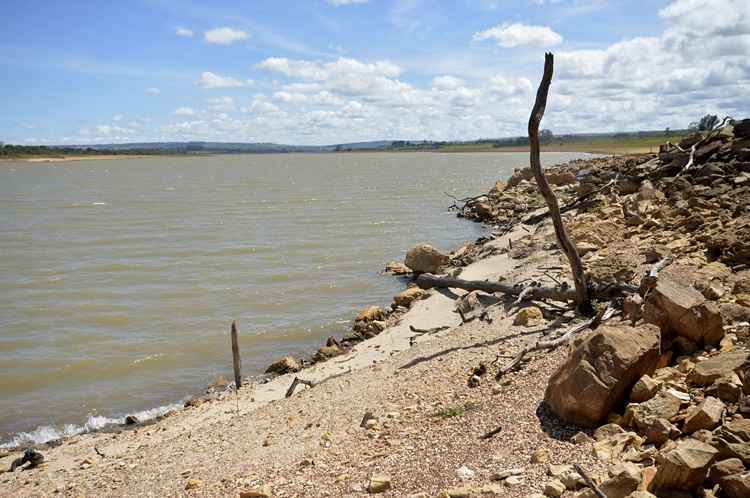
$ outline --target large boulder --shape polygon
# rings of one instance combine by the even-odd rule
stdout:
[[[521,169],[515,169],[514,172],[509,179],[507,183],[508,187],[515,187],[523,181],[532,179],[534,177],[533,173],[529,167]]]
[[[614,407],[622,403],[637,380],[653,371],[660,354],[660,333],[657,327],[649,325],[641,326],[636,328],[623,325],[601,327],[573,350],[566,361],[550,378],[545,394],[545,401],[562,420],[582,425],[593,426],[604,420]]]
[[[719,400],[713,397],[708,396],[698,405],[689,410],[684,424],[683,431],[687,433],[692,433],[699,430],[712,430],[721,422],[721,418],[726,406]]]
[[[692,438],[679,441],[672,449],[657,455],[657,472],[652,483],[652,487],[657,490],[668,489],[691,491],[701,485],[706,478],[709,469],[718,451],[712,446]]]
[[[722,316],[718,308],[714,303],[707,301],[703,295],[693,287],[682,285],[667,277],[660,276],[654,287],[648,293],[643,310],[643,317],[646,322],[658,325],[665,335],[675,335],[683,337],[699,344],[717,344],[724,335]]]
[[[385,313],[380,307],[376,306],[369,306],[358,313],[356,317],[355,316],[355,321],[360,322],[367,322],[379,320],[383,320],[385,317]]]
[[[420,244],[409,250],[405,258],[405,264],[415,272],[422,273],[438,273],[442,266],[446,265],[450,260],[449,256],[441,252],[428,244]]]
[[[409,309],[414,302],[425,297],[427,295],[427,291],[424,290],[417,287],[410,287],[393,297],[395,307],[396,306],[401,306]]]

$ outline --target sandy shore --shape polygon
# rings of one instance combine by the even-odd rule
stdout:
[[[218,400],[178,412],[154,424],[116,433],[93,433],[74,437],[44,451],[45,465],[26,471],[0,474],[0,496],[236,496],[246,488],[270,487],[273,496],[364,496],[372,473],[389,474],[394,488],[384,496],[405,496],[421,492],[432,496],[444,489],[465,485],[500,486],[504,496],[523,496],[540,491],[547,464],[529,462],[536,449],[545,448],[551,462],[579,461],[596,468],[587,448],[567,442],[571,429],[556,425],[540,406],[546,379],[565,355],[562,351],[546,355],[497,385],[489,381],[472,390],[465,384],[472,368],[482,362],[489,364],[499,351],[510,354],[546,331],[544,327],[514,326],[505,305],[493,307],[492,324],[477,320],[463,325],[454,308],[455,295],[448,291],[432,291],[429,297],[416,303],[398,323],[344,355],[304,370],[299,377],[321,384],[300,390],[290,398],[283,398],[294,376],[285,374],[267,383],[243,388],[236,398],[232,393]],[[507,278],[518,280],[535,275],[538,265],[559,264],[559,255],[544,251],[520,263],[501,253],[463,268],[462,279]],[[505,488],[491,480],[492,475],[509,468],[523,468],[521,483]],[[499,248],[528,234],[522,226],[489,243]],[[420,329],[449,326],[444,332],[416,337],[412,347],[410,325]],[[381,420],[371,431],[359,426],[367,411]],[[467,481],[460,480],[455,471],[464,465],[476,474]],[[477,437],[501,425],[500,435],[482,442]],[[8,468],[17,453],[0,458],[0,468]]]

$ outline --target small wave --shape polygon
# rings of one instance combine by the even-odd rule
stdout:
[[[105,202],[92,202],[91,205],[96,206],[98,206],[109,205],[109,203]]]
[[[134,360],[130,365],[133,366],[143,362],[160,358],[164,356],[164,354],[162,353],[158,353],[156,354],[148,355],[148,356]]]
[[[0,449],[8,450],[35,444],[43,444],[64,438],[86,433],[98,431],[114,425],[121,425],[125,423],[125,416],[119,417],[109,417],[98,415],[90,415],[84,424],[80,425],[72,424],[67,424],[57,427],[48,425],[39,427],[32,431],[13,434],[7,443],[0,444]],[[172,411],[182,410],[183,403],[175,403],[138,412],[133,414],[140,422],[151,420]]]

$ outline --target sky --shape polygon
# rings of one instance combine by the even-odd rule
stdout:
[[[166,141],[276,142],[290,144],[329,144],[376,140],[463,140],[524,135],[546,51],[555,53],[555,73],[543,126],[557,134],[683,128],[706,113],[750,118],[750,0],[228,0],[163,0],[79,1],[3,0],[0,6],[0,142],[22,144],[81,144]]]

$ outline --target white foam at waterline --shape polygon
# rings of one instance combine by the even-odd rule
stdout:
[[[113,425],[121,425],[125,423],[125,416],[112,418],[98,415],[90,415],[83,425],[67,424],[59,428],[48,425],[41,426],[32,431],[13,434],[7,443],[0,444],[0,449],[14,449],[23,446],[46,443],[68,437],[100,430]],[[170,411],[181,410],[185,405],[181,402],[132,413],[141,422],[153,419]]]

